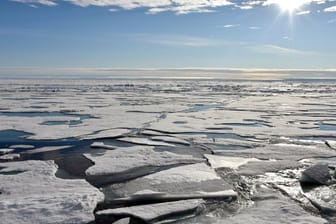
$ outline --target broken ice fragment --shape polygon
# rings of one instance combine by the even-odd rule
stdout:
[[[8,161],[15,160],[20,158],[20,154],[6,154],[1,156],[0,157],[0,161]]]
[[[198,199],[194,199],[192,200],[185,200],[173,202],[168,202],[155,204],[143,205],[128,207],[99,211],[96,213],[100,222],[102,222],[105,220],[109,220],[109,217],[125,217],[129,216],[137,218],[142,220],[146,223],[154,223],[159,222],[165,220],[173,221],[175,216],[179,216],[181,219],[181,215],[188,216],[195,214],[197,210],[205,201]]]
[[[107,145],[102,142],[94,142],[89,146],[92,148],[96,148],[107,149],[111,150],[115,149],[115,147],[110,145]]]
[[[329,169],[327,164],[316,164],[303,171],[302,174],[300,181],[302,183],[306,183],[317,184],[326,185],[331,178],[331,176],[329,172]]]
[[[118,141],[120,141],[130,143],[142,145],[157,146],[167,146],[174,147],[175,145],[160,141],[154,141],[146,138],[132,137],[122,137],[124,138],[119,138]]]
[[[14,151],[14,149],[8,148],[4,148],[0,149],[0,156],[3,155],[10,153]]]
[[[204,157],[206,157],[212,168],[216,169],[219,168],[228,168],[237,169],[241,166],[251,161],[260,161],[259,159],[251,158],[232,157],[219,156],[207,154],[205,154]]]

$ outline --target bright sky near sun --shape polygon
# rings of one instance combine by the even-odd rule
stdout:
[[[188,67],[225,68],[285,68],[316,69],[336,68],[336,0],[189,0],[24,0],[0,0],[0,68],[40,67],[49,68],[84,68],[88,67],[121,68],[184,68]]]

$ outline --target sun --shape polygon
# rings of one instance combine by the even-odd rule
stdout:
[[[292,13],[293,12],[299,9],[309,1],[306,0],[273,0],[274,4],[276,4],[280,7],[281,11],[286,12]]]

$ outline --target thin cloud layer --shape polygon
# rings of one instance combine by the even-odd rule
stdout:
[[[250,10],[256,7],[266,7],[278,4],[279,0],[248,0],[244,1],[230,0],[161,0],[9,0],[11,1],[25,3],[30,4],[39,4],[49,6],[55,6],[64,2],[68,2],[81,7],[97,6],[98,7],[117,7],[126,10],[130,10],[139,8],[143,8],[147,9],[147,14],[155,14],[170,11],[179,14],[197,13],[212,12],[219,7],[231,6],[234,8],[238,8],[242,10]],[[301,5],[318,4],[324,4],[328,2],[332,2],[335,0],[294,0],[299,1]],[[328,12],[335,11],[335,7],[326,8],[324,11]]]

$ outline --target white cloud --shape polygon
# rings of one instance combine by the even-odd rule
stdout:
[[[305,5],[313,3],[319,4],[323,4],[329,1],[327,0],[291,0],[292,1],[294,2],[295,1],[295,3],[298,2],[297,5]],[[285,1],[283,0],[265,0],[263,4],[265,6],[277,4],[282,1]],[[288,0],[286,0],[288,1],[290,1]],[[329,0],[330,1],[332,0]]]
[[[180,47],[206,47],[217,46],[227,44],[231,44],[222,40],[209,38],[180,35],[166,35],[146,34],[136,34],[131,37],[141,41],[149,43],[162,45]]]
[[[185,14],[195,12],[212,12],[215,8],[224,6],[235,5],[228,0],[194,0],[190,1],[186,0],[56,0],[10,0],[13,1],[30,4],[41,4],[49,6],[54,6],[58,3],[62,1],[69,2],[75,5],[83,7],[93,6],[104,7],[119,7],[123,9],[128,10],[139,8],[148,8],[148,13],[153,14],[161,12],[169,11],[173,11],[177,14]]]
[[[254,30],[259,30],[261,28],[257,26],[250,26],[249,29]]]
[[[55,6],[58,4],[53,0],[11,0],[15,2],[26,3],[30,4],[30,5],[35,3],[44,5],[49,6]]]
[[[259,46],[255,46],[251,47],[255,52],[268,54],[287,55],[308,55],[317,55],[318,53],[316,52],[300,50],[295,49],[291,48],[287,48],[275,45],[261,45]]]
[[[236,6],[243,10],[248,10],[253,9],[253,6],[249,5],[244,5],[240,6]]]
[[[231,5],[234,4],[227,0],[195,0],[191,1],[183,0],[66,0],[76,5],[84,7],[91,6],[115,6],[120,7],[124,9],[148,8],[148,13],[154,14],[159,12],[172,11],[178,14],[185,14],[195,12],[211,12],[213,8]]]
[[[306,15],[311,13],[311,11],[309,10],[304,10],[306,11],[301,11],[296,13],[296,15]]]
[[[238,27],[241,25],[237,24],[229,24],[222,26],[225,28],[231,28]]]
[[[198,13],[213,12],[216,8],[220,7],[229,6],[233,6],[239,8],[243,10],[250,10],[256,7],[268,6],[280,3],[278,2],[283,0],[245,0],[241,2],[232,0],[9,0],[12,1],[30,4],[40,4],[48,6],[55,6],[63,2],[67,2],[82,7],[94,6],[101,7],[107,7],[111,8],[115,7],[123,9],[128,10],[139,8],[147,9],[147,14],[155,14],[170,11],[179,14]],[[291,0],[294,1],[300,1],[300,5],[319,4],[323,4],[329,2],[333,2],[336,0]],[[334,7],[326,8],[324,11],[328,12],[336,10],[334,5]]]
[[[336,6],[332,6],[332,7],[325,8],[324,11],[327,12],[336,12]]]

